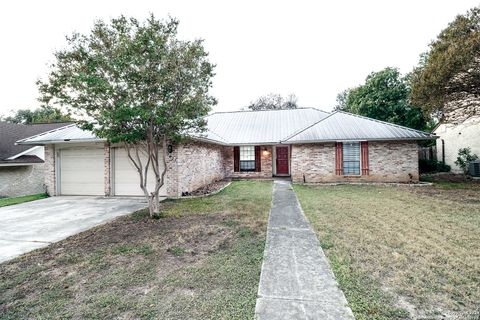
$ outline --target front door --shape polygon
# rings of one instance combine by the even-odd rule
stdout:
[[[289,173],[289,157],[288,146],[277,146],[276,149],[276,171],[277,175],[288,175]]]

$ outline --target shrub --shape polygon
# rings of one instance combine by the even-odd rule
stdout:
[[[420,173],[424,173],[445,172],[450,172],[451,169],[450,166],[436,160],[431,159],[431,160],[424,159],[420,159],[419,162],[419,167]]]
[[[472,154],[471,150],[468,146],[467,148],[460,148],[458,152],[457,161],[456,159],[455,164],[461,168],[464,172],[464,174],[467,174],[469,169],[469,163],[473,161],[478,159],[478,157],[476,154]]]

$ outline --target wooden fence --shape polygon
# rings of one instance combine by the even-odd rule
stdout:
[[[437,153],[436,146],[431,146],[429,147],[419,147],[418,150],[419,159],[430,160],[435,160],[437,157]]]

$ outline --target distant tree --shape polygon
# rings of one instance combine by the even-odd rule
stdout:
[[[63,113],[60,109],[49,106],[43,106],[33,110],[27,109],[20,109],[16,111],[14,115],[2,118],[3,121],[20,124],[50,123],[59,122],[63,122],[74,121],[68,113]]]
[[[409,96],[410,90],[407,78],[401,76],[400,72],[395,68],[387,68],[378,72],[371,73],[366,79],[364,84],[354,88],[343,91],[337,97],[337,104],[335,109],[365,116],[379,120],[385,121],[412,128],[422,130],[426,128],[427,121],[422,113],[421,109],[412,105],[409,100]]]
[[[347,108],[347,101],[349,90],[348,88],[337,95],[336,100],[336,105],[334,109],[335,110],[346,110]]]
[[[458,15],[437,37],[429,46],[429,51],[421,56],[419,64],[412,73],[412,85],[411,100],[416,105],[421,106],[425,114],[435,114],[440,117],[447,115],[454,118],[467,118],[471,115],[480,113],[480,8],[475,7],[463,15]]]
[[[76,34],[68,38],[68,45],[66,49],[56,53],[56,62],[52,65],[47,80],[39,82],[39,88],[42,95],[41,101],[48,104],[58,104],[68,106],[84,119],[80,124],[100,138],[105,138],[108,142],[122,144],[125,148],[128,156],[138,173],[139,185],[148,201],[150,217],[160,217],[159,192],[165,180],[168,145],[185,139],[189,134],[202,131],[205,124],[203,116],[207,115],[216,101],[208,93],[212,83],[214,65],[209,62],[208,57],[201,40],[185,41],[177,39],[178,20],[172,19],[159,21],[152,14],[146,21],[140,22],[135,19],[122,17],[107,22],[97,21],[88,35]],[[155,187],[151,191],[147,187],[149,178],[155,180]],[[148,158],[143,161],[140,154],[145,154]],[[153,169],[153,177],[148,176]]]
[[[279,94],[274,94],[272,93],[267,95],[259,97],[258,99],[253,102],[251,102],[247,109],[258,111],[259,110],[273,110],[290,109],[294,109],[298,108],[297,101],[297,97],[293,94],[288,95],[286,98],[283,97]]]

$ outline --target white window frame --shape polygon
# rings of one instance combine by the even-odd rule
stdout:
[[[255,172],[256,170],[255,148],[255,146],[251,145],[248,145],[244,146],[240,146],[239,149],[239,171],[242,172]],[[245,169],[242,168],[242,161],[247,162],[253,162],[254,165],[253,168]],[[242,159],[242,155],[247,158]],[[247,153],[249,154],[244,154]]]
[[[362,175],[362,160],[361,153],[362,155],[361,146],[361,142],[359,141],[344,141],[346,142],[342,142],[342,171],[344,176],[350,176],[357,177]],[[359,161],[358,159],[359,167],[358,174],[352,173],[345,173],[345,167],[344,162],[345,164],[345,158],[344,149],[346,144],[357,144],[358,146],[358,155]],[[349,162],[353,162],[355,161],[351,161]]]

